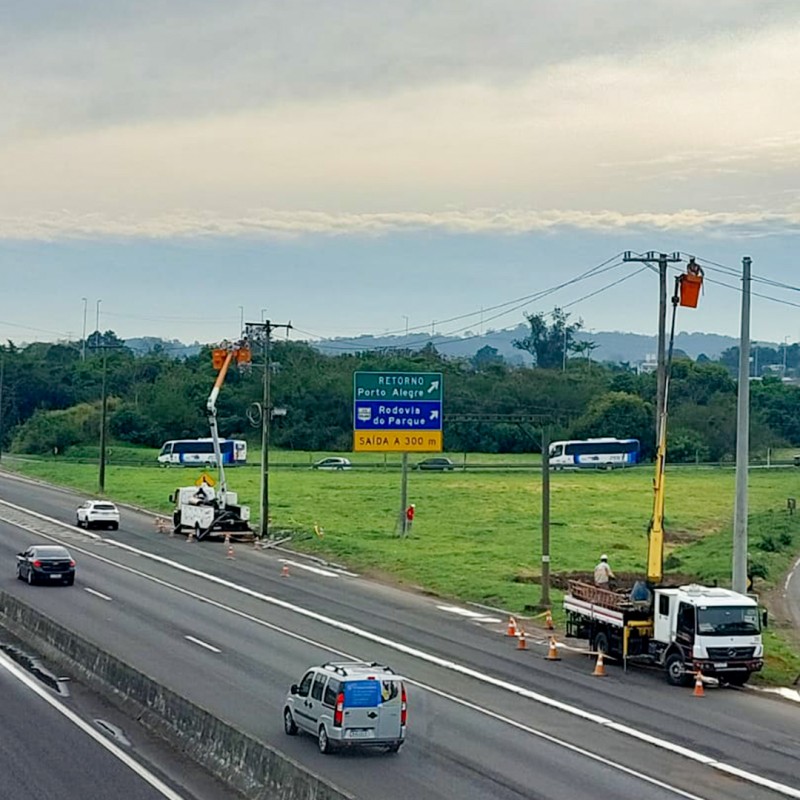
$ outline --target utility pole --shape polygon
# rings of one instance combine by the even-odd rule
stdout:
[[[550,479],[549,456],[549,433],[547,427],[543,427],[541,441],[542,465],[542,545],[541,568],[541,591],[540,608],[549,609],[551,605],[550,596]]]
[[[667,304],[667,276],[668,264],[682,261],[680,253],[675,252],[670,255],[663,253],[656,254],[655,251],[649,251],[642,256],[634,257],[630,251],[625,251],[623,255],[623,262],[636,262],[650,264],[657,261],[659,272],[659,307],[657,353],[657,393],[655,429],[655,438],[658,443],[660,420],[660,410],[663,406],[666,381],[666,326]]]
[[[103,299],[98,299],[96,302],[96,333],[99,340],[100,329],[99,325],[100,313],[100,306]]]
[[[262,384],[261,425],[261,445],[262,449],[259,538],[269,538],[269,463],[270,427],[272,415],[271,398],[271,337],[273,330],[281,328],[288,330],[292,328],[291,323],[283,324],[274,324],[268,319],[258,323],[249,323],[245,326],[246,334],[249,340],[254,343],[260,342],[262,346],[264,365]]]
[[[402,452],[401,469],[401,492],[400,515],[400,534],[402,538],[408,535],[408,522],[406,513],[408,506],[408,452]]]
[[[741,325],[739,353],[739,376],[737,414],[736,460],[736,482],[734,516],[732,572],[732,590],[744,594],[747,590],[747,563],[748,533],[747,527],[748,503],[749,429],[749,403],[750,383],[749,376],[751,261],[750,257],[744,257],[742,261],[743,269],[742,282]]]

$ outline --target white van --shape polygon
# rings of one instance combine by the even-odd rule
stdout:
[[[320,751],[326,754],[339,747],[382,747],[393,753],[397,753],[405,740],[407,716],[407,696],[404,679],[388,667],[369,662],[349,662],[345,663],[328,663],[309,669],[298,684],[292,685],[283,712],[285,733],[291,736],[303,731],[316,737]]]

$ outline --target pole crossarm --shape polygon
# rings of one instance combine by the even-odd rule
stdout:
[[[445,414],[443,418],[444,422],[458,423],[467,422],[493,422],[516,423],[533,423],[550,422],[558,416],[552,413],[534,414],[467,414]]]

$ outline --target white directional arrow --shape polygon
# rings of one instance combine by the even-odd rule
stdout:
[[[428,390],[428,393],[431,393],[439,389],[440,383],[438,380],[432,382]]]
[[[438,419],[439,415],[439,411],[437,410],[432,410],[430,414],[430,419],[433,420]]]

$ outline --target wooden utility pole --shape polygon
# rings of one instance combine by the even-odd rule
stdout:
[[[657,445],[659,436],[660,412],[663,406],[666,381],[666,327],[667,305],[667,278],[668,264],[682,261],[680,253],[675,252],[670,255],[653,251],[649,251],[641,256],[635,256],[629,251],[625,251],[623,255],[624,262],[636,262],[650,264],[657,262],[659,274],[659,303],[657,353],[657,390],[655,424],[655,440]]]

